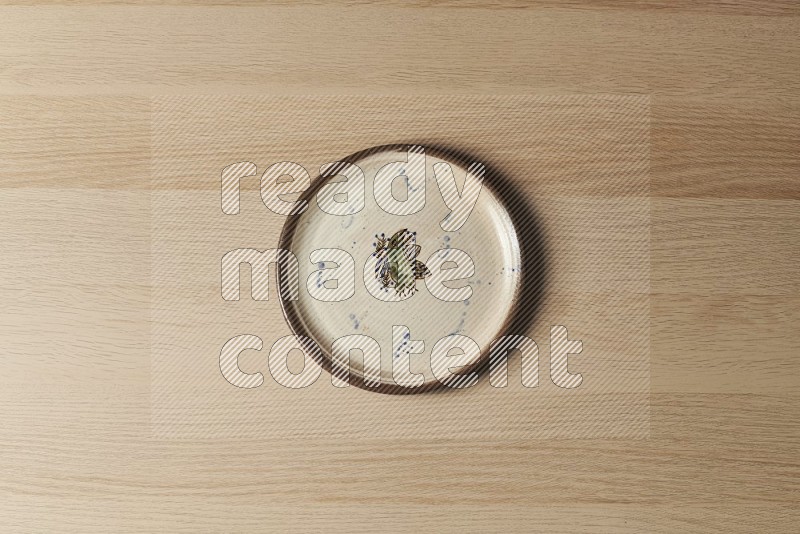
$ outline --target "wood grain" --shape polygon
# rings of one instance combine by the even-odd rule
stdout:
[[[0,60],[5,68],[0,90],[11,93],[52,92],[75,94],[95,93],[242,92],[289,94],[344,94],[573,93],[648,93],[658,95],[790,96],[799,86],[793,65],[798,53],[796,17],[760,17],[631,10],[621,16],[615,11],[497,10],[430,8],[418,17],[411,10],[392,7],[346,9],[319,6],[271,7],[267,8],[90,6],[86,7],[3,7],[4,30],[0,36]]]
[[[798,12],[796,2],[517,2],[386,1],[257,5],[248,1],[194,7],[183,2],[84,2],[69,8],[58,1],[4,2],[0,10],[0,225],[3,241],[0,322],[0,523],[3,531],[366,531],[375,530],[569,532],[793,532],[800,517],[799,377],[800,239]],[[426,107],[427,95],[544,95],[632,93],[650,95],[650,189],[636,194],[650,201],[650,439],[457,440],[416,438],[385,440],[361,435],[296,439],[271,436],[165,440],[153,435],[151,421],[151,97],[167,94],[326,95],[374,97],[375,107],[358,120],[365,133],[336,140],[336,123],[316,125],[331,154],[368,144],[385,118],[425,142],[456,144],[501,163],[525,188],[537,185],[519,171],[525,160],[502,151],[503,143]],[[575,197],[578,185],[603,198],[589,171],[572,185],[538,184]],[[267,159],[309,144],[286,142],[263,156]],[[395,98],[400,105],[388,109],[376,95]],[[531,137],[511,129],[508,134],[518,144]],[[297,406],[298,414],[315,403],[311,397]]]

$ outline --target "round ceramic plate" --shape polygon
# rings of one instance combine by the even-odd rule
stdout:
[[[281,300],[285,316],[294,333],[301,338],[322,365],[340,379],[338,385],[352,384],[373,391],[392,393],[415,393],[441,386],[442,376],[432,369],[431,350],[441,339],[445,349],[452,336],[467,336],[479,349],[452,372],[464,376],[485,362],[492,342],[506,333],[520,288],[520,248],[515,226],[489,176],[483,177],[483,166],[443,152],[407,144],[372,148],[340,160],[342,164],[326,168],[299,199],[307,204],[304,212],[289,217],[282,233],[280,249],[291,251],[299,261],[300,291],[297,300]],[[343,350],[349,340],[362,350]]]

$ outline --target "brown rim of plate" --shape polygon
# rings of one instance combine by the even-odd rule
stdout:
[[[279,291],[279,300],[284,317],[293,333],[316,363],[330,374],[332,358],[329,349],[321,346],[312,339],[296,311]],[[466,170],[474,161],[458,151],[439,148],[428,148],[421,144],[409,143],[400,143],[371,147],[335,161],[355,164],[366,157],[379,152],[405,150],[412,146],[422,146],[425,150],[425,154],[457,165]],[[355,375],[350,368],[348,375],[348,383],[366,391],[394,395],[415,394],[440,390],[447,390],[447,383],[436,380],[429,381],[418,387],[407,387],[396,384],[381,383],[377,386],[367,386],[362,377]],[[514,289],[512,308],[499,330],[495,339],[505,335],[522,305],[520,301],[520,288],[524,273],[517,281]],[[289,215],[284,224],[279,241],[279,249],[289,250],[300,216]],[[320,173],[312,182],[310,187],[301,194],[297,201],[310,201],[333,175],[324,177]],[[490,347],[482,352],[476,362],[462,370],[459,375],[467,374],[474,371],[481,372],[488,366]],[[493,182],[487,167],[483,185],[489,188],[497,199],[504,205],[502,193]],[[276,262],[278,286],[283,288],[286,275],[281,266],[281,262]],[[506,209],[512,226],[519,241],[519,233],[510,211]]]

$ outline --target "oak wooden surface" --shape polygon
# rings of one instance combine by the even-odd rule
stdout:
[[[794,532],[800,519],[800,275],[800,38],[800,20],[795,2],[489,2],[345,2],[292,5],[286,2],[191,6],[186,2],[33,2],[0,2],[0,274],[0,355],[0,531],[337,531]],[[650,96],[650,270],[650,439],[384,440],[367,437],[160,439],[151,426],[151,122],[154,96],[199,94],[384,96],[413,99],[451,95],[592,95],[600,93]],[[492,157],[501,146],[462,131],[443,139]],[[436,142],[435,128],[405,118],[405,131]],[[402,110],[386,110],[387,116],[403,121]],[[443,130],[455,123],[439,116]]]

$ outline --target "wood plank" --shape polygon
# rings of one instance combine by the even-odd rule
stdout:
[[[525,9],[542,10],[552,9],[591,12],[607,10],[620,12],[631,11],[685,12],[722,15],[779,16],[794,16],[798,14],[798,5],[790,0],[739,0],[735,3],[722,0],[704,0],[700,1],[680,0],[675,1],[657,0],[638,0],[634,2],[627,2],[623,0],[601,0],[597,1],[575,0],[495,0],[488,2],[477,0],[456,1],[452,0],[304,0],[303,5],[312,6],[336,6],[395,7],[412,8],[416,10],[431,8],[465,8],[485,10],[521,10]],[[81,5],[85,6],[102,5],[162,6],[166,5],[215,6],[235,7],[240,6],[293,6],[298,4],[290,0],[198,0],[194,1],[182,0],[80,0],[69,2],[62,0],[1,0],[0,5]]]
[[[579,122],[572,128],[549,123],[525,128],[527,133],[509,136],[508,132],[534,120],[536,109],[521,108],[526,99],[509,108],[501,121],[486,121],[497,112],[475,104],[488,99],[465,97],[443,101],[436,98],[360,97],[345,99],[275,100],[275,120],[297,123],[300,137],[287,137],[268,130],[259,136],[245,136],[237,139],[238,157],[246,153],[264,167],[283,158],[295,158],[312,170],[328,158],[340,157],[364,147],[384,122],[390,120],[397,133],[382,141],[414,140],[458,147],[479,157],[511,177],[535,171],[537,189],[548,188],[552,192],[588,195],[632,193],[624,175],[598,174],[598,165],[608,164],[593,151],[595,141],[578,133]],[[660,197],[685,198],[800,199],[796,179],[800,166],[795,148],[800,142],[799,119],[792,101],[719,98],[682,99],[661,97],[652,100],[649,135],[651,142],[651,194]],[[79,98],[69,97],[24,96],[0,98],[0,115],[5,117],[0,129],[9,149],[3,153],[2,187],[63,187],[120,189],[146,189],[150,187],[150,99],[128,96]],[[551,163],[567,154],[576,160],[565,169]],[[213,181],[183,181],[183,186],[208,187]],[[343,139],[338,133],[347,128],[364,133]],[[299,112],[311,106],[319,117]],[[556,132],[563,141],[559,142],[547,138]],[[253,188],[256,182],[245,181],[244,188]],[[575,108],[575,112],[588,109],[587,103]],[[607,187],[610,180],[617,182],[619,187]],[[572,190],[562,188],[574,182]]]
[[[674,294],[652,294],[651,299],[651,386],[653,392],[710,393],[768,393],[797,395],[799,383],[796,379],[800,371],[797,355],[800,338],[797,331],[800,309],[800,298],[796,295],[751,295],[728,293],[689,295]]]
[[[120,190],[149,188],[150,162],[150,98],[131,97],[64,97],[32,96],[0,97],[0,128],[4,149],[0,155],[0,188],[33,187],[52,188],[111,189]]]
[[[758,295],[797,295],[800,290],[800,281],[797,276],[797,267],[800,256],[800,211],[796,200],[771,200],[679,199],[653,200],[651,212],[651,288],[657,292],[707,294],[728,293]]]
[[[651,159],[651,194],[660,197],[698,198],[787,199],[800,200],[800,188],[798,184],[800,165],[797,148],[800,144],[800,108],[795,101],[764,97],[749,99],[691,99],[659,97],[652,102]]]
[[[88,502],[95,500],[125,501],[135,494],[140,503],[184,495],[223,503],[234,498],[240,505],[301,503],[310,506],[358,502],[365,506],[396,505],[398,488],[404,488],[404,502],[411,505],[450,504],[489,506],[500,500],[507,505],[563,506],[566,501],[580,507],[619,504],[648,506],[749,505],[790,507],[797,501],[799,467],[795,434],[798,421],[795,396],[654,394],[652,419],[657,430],[649,441],[595,440],[455,441],[412,437],[389,441],[360,436],[320,438],[312,440],[243,439],[151,440],[146,409],[150,393],[98,385],[89,391],[17,391],[3,406],[3,471],[15,475],[3,480],[3,492],[57,499],[80,496]]]
[[[798,71],[790,68],[798,54],[797,36],[800,18],[734,16],[720,16],[655,10],[617,12],[598,10],[587,14],[573,11],[426,9],[424,17],[413,17],[408,9],[370,6],[343,10],[332,7],[310,6],[249,8],[96,6],[74,7],[1,7],[0,64],[5,65],[0,93],[60,92],[89,93],[239,92],[249,88],[260,93],[299,94],[386,94],[531,93],[646,93],[662,95],[789,95],[798,88]],[[348,28],[343,34],[331,28]]]

